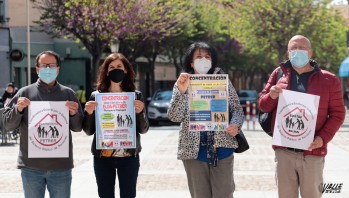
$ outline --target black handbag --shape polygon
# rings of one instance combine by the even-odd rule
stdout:
[[[244,152],[249,149],[249,145],[246,138],[245,137],[242,131],[243,130],[239,130],[238,134],[235,137],[238,143],[238,148],[235,149],[235,153],[240,153]]]
[[[272,127],[271,128],[272,122],[272,113],[274,112],[267,113],[263,112],[260,110],[259,109],[258,117],[258,121],[264,132],[268,134],[268,135],[272,137],[273,136]],[[283,72],[280,68],[277,74],[276,81],[274,84],[276,84],[278,80],[282,77],[283,73]]]
[[[265,113],[261,111],[259,111],[258,116],[258,121],[264,132],[268,134],[268,135],[272,137],[273,135],[272,129],[271,128],[272,116],[272,112],[268,113]]]

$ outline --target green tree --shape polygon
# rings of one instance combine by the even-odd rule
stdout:
[[[232,24],[227,24],[225,20],[226,16],[221,2],[209,0],[202,0],[200,1],[194,1],[193,8],[190,14],[192,19],[186,24],[186,28],[178,35],[170,38],[164,43],[165,51],[172,59],[178,70],[182,69],[180,59],[190,44],[197,41],[204,41],[209,43],[217,49],[220,67],[226,70],[233,68],[239,67],[244,56],[241,53],[241,44],[237,40],[230,37],[229,32],[229,28]]]
[[[227,23],[234,24],[230,29],[230,35],[243,43],[246,53],[254,57],[250,64],[256,67],[262,67],[270,72],[278,63],[287,59],[287,45],[290,38],[295,35],[300,34],[309,38],[312,43],[313,52],[313,58],[318,62],[320,66],[325,67],[333,72],[337,72],[340,61],[345,57],[346,51],[346,28],[343,20],[337,12],[329,7],[330,0],[321,0],[317,1],[311,0],[258,0],[260,1],[248,0],[239,1],[223,0],[225,7],[227,18]]]
[[[195,15],[198,21],[196,28],[200,34],[196,36],[199,40],[203,40],[208,42],[213,45],[216,49],[218,53],[219,62],[219,66],[226,71],[232,68],[238,68],[241,64],[241,60],[242,56],[241,51],[241,43],[236,40],[229,35],[230,26],[234,24],[226,23],[225,19],[226,17],[222,4],[218,1],[206,0],[202,0],[196,4]]]

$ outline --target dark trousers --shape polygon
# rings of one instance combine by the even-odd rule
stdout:
[[[119,184],[120,194],[120,198],[136,198],[136,186],[137,180],[140,164],[139,160],[139,156],[133,157],[107,157],[109,158],[104,157],[100,158],[94,157],[94,168],[98,189],[98,193],[100,198],[115,198],[115,187],[116,173],[117,173]]]

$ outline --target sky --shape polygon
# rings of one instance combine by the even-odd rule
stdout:
[[[333,0],[332,3],[335,4],[340,5],[344,4],[348,4],[348,1],[346,0]]]

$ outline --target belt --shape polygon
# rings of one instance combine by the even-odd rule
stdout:
[[[293,148],[287,147],[285,148],[288,150],[290,150],[294,152],[304,152],[304,150],[300,149]]]

